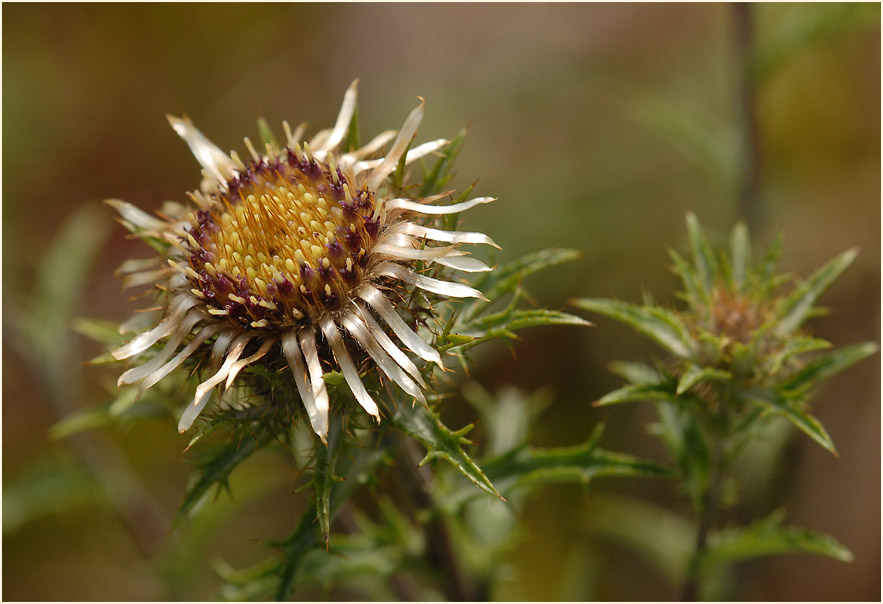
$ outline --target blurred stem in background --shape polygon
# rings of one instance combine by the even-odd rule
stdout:
[[[433,477],[428,467],[419,465],[422,457],[415,442],[400,435],[395,435],[403,455],[396,458],[400,470],[395,474],[401,482],[415,516],[419,518],[420,514],[430,514],[430,519],[426,521],[425,531],[426,537],[426,559],[430,567],[439,568],[444,579],[440,584],[448,601],[476,601],[475,591],[463,571],[452,540],[446,516],[437,511],[438,506],[433,493]]]
[[[733,3],[732,8],[736,42],[736,56],[738,64],[737,96],[739,116],[738,122],[739,142],[739,215],[755,233],[763,218],[763,211],[761,205],[762,159],[759,136],[759,127],[756,106],[756,86],[753,56],[754,48],[754,6],[750,3]]]
[[[731,8],[735,37],[735,51],[738,68],[736,88],[738,117],[736,121],[738,134],[737,172],[738,176],[738,215],[748,226],[750,230],[757,230],[763,217],[761,202],[762,159],[761,155],[755,93],[756,85],[753,66],[754,30],[754,9],[751,3],[732,3]],[[699,579],[698,563],[706,552],[709,532],[713,529],[719,506],[722,486],[725,480],[721,442],[715,441],[709,470],[710,476],[707,489],[702,498],[694,553],[685,580],[681,597],[682,601],[695,601],[698,595]]]

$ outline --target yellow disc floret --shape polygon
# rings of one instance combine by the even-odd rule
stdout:
[[[209,208],[192,215],[183,245],[190,255],[186,273],[193,286],[193,293],[206,301],[212,315],[227,316],[238,325],[262,328],[272,324],[282,327],[308,319],[315,319],[322,313],[336,308],[360,282],[367,264],[368,253],[377,235],[378,222],[374,217],[374,194],[365,187],[354,191],[332,159],[327,165],[296,149],[288,151],[287,159],[255,161],[229,182],[224,190],[211,196]]]

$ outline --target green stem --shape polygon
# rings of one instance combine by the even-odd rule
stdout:
[[[418,467],[421,457],[414,442],[407,438],[401,438],[400,442],[404,454],[399,465],[402,470],[400,474],[406,489],[418,510],[425,510],[431,515],[425,527],[426,547],[425,556],[431,567],[441,569],[443,577],[441,588],[449,601],[475,601],[475,592],[464,572],[455,551],[445,517],[437,510],[432,492],[431,476],[425,468]]]
[[[702,558],[707,549],[708,536],[715,523],[719,507],[724,474],[723,459],[723,448],[719,440],[715,440],[711,464],[708,488],[703,497],[693,555],[691,557],[685,582],[683,587],[681,601],[697,601],[699,588]]]
[[[737,99],[739,114],[738,118],[740,143],[739,154],[739,214],[751,228],[756,228],[761,218],[760,196],[762,172],[761,150],[759,140],[759,129],[756,105],[756,89],[752,57],[754,38],[753,6],[749,3],[736,3],[732,5],[735,28],[739,74]]]

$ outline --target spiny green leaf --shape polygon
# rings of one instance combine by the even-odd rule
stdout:
[[[86,318],[76,318],[71,321],[71,326],[74,331],[95,341],[111,346],[120,346],[125,340],[125,336],[119,333],[119,323],[117,322]]]
[[[710,300],[718,271],[718,267],[714,253],[696,216],[691,211],[687,216],[688,236],[699,281],[702,287],[702,293],[705,300]]]
[[[783,526],[784,512],[780,509],[767,517],[748,526],[736,529],[729,529],[710,536],[708,549],[702,557],[700,562],[705,572],[718,565],[756,557],[796,553],[808,553],[824,555],[849,563],[853,557],[851,552],[831,537],[808,529]]]
[[[444,342],[452,344],[456,347],[465,345],[471,343],[477,339],[477,337],[468,335],[454,333],[450,333],[445,335]]]
[[[799,392],[816,386],[822,381],[836,374],[855,363],[877,352],[877,345],[872,342],[866,342],[828,351],[817,357],[791,378],[780,386],[780,390],[784,393]]]
[[[751,249],[750,240],[747,227],[744,222],[740,222],[732,229],[730,240],[730,269],[732,288],[735,292],[741,292],[744,285],[749,268],[751,264]]]
[[[481,317],[463,325],[459,328],[460,335],[485,338],[488,334],[503,330],[511,332],[530,327],[553,325],[573,325],[588,326],[592,324],[579,317],[558,311],[542,309],[514,310],[506,309],[505,311]]]
[[[437,412],[420,405],[399,404],[394,408],[386,409],[391,424],[415,439],[427,448],[427,454],[422,463],[434,458],[441,458],[452,464],[465,476],[481,489],[497,497],[502,497],[486,475],[463,449],[464,440],[462,436],[448,429],[442,422]]]
[[[790,401],[773,392],[759,390],[754,392],[753,401],[784,417],[799,429],[808,435],[819,444],[836,456],[837,452],[832,440],[819,420],[803,409],[798,401]]]
[[[584,319],[570,314],[554,310],[540,309],[533,309],[529,310],[520,310],[512,313],[511,318],[507,325],[508,329],[514,331],[530,327],[540,326],[557,325],[591,326],[592,324]]]
[[[784,236],[781,230],[776,236],[772,243],[766,252],[757,270],[757,276],[758,282],[755,287],[759,290],[759,298],[764,299],[769,298],[773,292],[780,284],[777,274],[779,263],[781,258]]]
[[[659,307],[641,307],[627,302],[605,299],[591,299],[585,298],[570,301],[573,305],[579,308],[604,315],[624,323],[650,338],[667,350],[682,358],[688,358],[695,348],[695,344],[685,327],[675,313]]]
[[[427,197],[436,194],[443,189],[446,184],[450,181],[451,175],[450,173],[467,133],[467,129],[463,128],[438,152],[442,155],[435,164],[430,173],[426,175],[420,191],[420,197]]]
[[[249,436],[239,439],[235,439],[219,447],[210,459],[202,463],[187,489],[184,499],[180,505],[175,517],[174,524],[179,523],[212,488],[225,486],[230,473],[241,463],[270,440],[270,435],[268,431],[263,431],[256,437]]]
[[[669,468],[628,455],[611,452],[596,448],[598,437],[594,435],[587,442],[577,446],[557,448],[535,448],[527,447],[514,451],[486,463],[487,474],[507,493],[517,488],[533,487],[552,482],[578,482],[586,484],[596,476],[639,476],[657,478],[673,478],[677,474]]]
[[[605,395],[594,403],[595,406],[604,406],[616,404],[657,400],[673,400],[676,396],[672,389],[665,384],[648,384],[646,385],[628,385],[613,391]]]
[[[443,216],[443,230],[452,231],[456,231],[460,216],[460,213],[448,214],[450,215]],[[457,197],[451,205],[455,205],[463,203],[468,201],[476,184],[474,183],[466,187]]]
[[[732,379],[733,375],[728,371],[707,367],[702,367],[688,362],[687,369],[681,377],[677,387],[676,394],[679,396],[698,383],[704,381],[719,381]]]
[[[335,467],[345,439],[341,438],[343,428],[345,409],[340,409],[331,415],[327,441],[327,445],[317,442],[315,446],[315,459],[311,481],[316,506],[318,523],[327,547],[329,539],[330,527],[330,502],[331,490],[335,480]]]
[[[280,148],[272,130],[265,118],[261,117],[257,121],[259,136],[262,143],[265,147],[268,143],[275,148]]]
[[[392,175],[393,179],[393,185],[396,192],[401,192],[404,186],[405,171],[407,164],[407,156],[416,135],[416,133],[408,143],[401,156],[400,157],[395,170]]]
[[[455,353],[461,353],[481,343],[495,339],[517,339],[516,331],[530,327],[540,326],[563,325],[591,326],[591,324],[583,319],[563,312],[543,309],[515,310],[513,303],[501,312],[480,317],[458,327],[461,333],[447,335],[439,339],[439,343],[443,345],[445,350],[451,350]]]
[[[664,380],[660,372],[646,364],[618,361],[610,363],[608,367],[610,372],[626,380],[632,384],[638,386],[660,385]]]
[[[698,280],[698,276],[686,261],[675,250],[669,250],[669,255],[674,263],[673,272],[680,277],[685,291],[681,297],[688,303],[693,312],[704,312],[705,307],[702,287]]]
[[[817,299],[821,294],[854,260],[858,252],[854,248],[842,253],[822,267],[807,280],[799,284],[796,288],[785,300],[783,304],[778,310],[779,320],[776,326],[776,333],[780,335],[787,335],[800,326],[807,317]]]
[[[492,271],[483,274],[471,284],[489,299],[493,301],[512,291],[528,276],[536,272],[552,266],[576,260],[582,256],[581,252],[570,249],[548,249],[528,254],[514,261],[498,266]],[[478,313],[467,311],[462,318],[465,322],[471,319]]]
[[[790,337],[785,340],[783,347],[775,355],[771,357],[769,365],[769,374],[774,375],[780,371],[780,370],[789,359],[804,353],[831,347],[831,343],[825,340],[808,337]]]

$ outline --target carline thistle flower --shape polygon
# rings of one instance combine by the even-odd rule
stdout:
[[[210,376],[197,386],[195,396],[180,418],[179,432],[188,430],[216,391],[230,388],[242,368],[281,353],[290,370],[314,432],[324,441],[328,431],[329,399],[323,376],[329,368],[339,370],[362,409],[379,421],[379,409],[364,385],[350,350],[363,350],[381,372],[417,401],[425,403],[423,377],[400,344],[422,359],[443,367],[441,356],[400,315],[394,302],[412,286],[442,296],[484,298],[480,292],[466,285],[425,276],[413,269],[418,260],[470,272],[491,270],[458,248],[462,244],[496,244],[483,233],[440,230],[427,225],[427,217],[457,213],[494,200],[485,196],[450,205],[433,205],[441,196],[419,200],[385,197],[387,180],[404,156],[405,164],[440,150],[448,141],[438,139],[407,150],[423,116],[423,101],[409,114],[400,131],[385,131],[357,150],[340,150],[356,107],[356,81],[348,88],[334,128],[318,132],[309,142],[303,142],[304,125],[293,131],[283,122],[288,145],[280,148],[268,142],[262,155],[245,139],[250,156],[245,162],[234,152],[226,155],[187,120],[167,116],[174,130],[184,139],[203,169],[201,188],[188,194],[189,204],[166,203],[156,218],[121,200],[107,200],[138,238],[163,242],[164,251],[152,258],[126,261],[120,268],[125,288],[152,284],[166,294],[160,321],[112,353],[117,360],[137,358],[165,338],[165,344],[153,357],[121,374],[119,385],[140,383],[139,395],[199,351],[209,351]],[[388,153],[377,155],[392,140]]]

